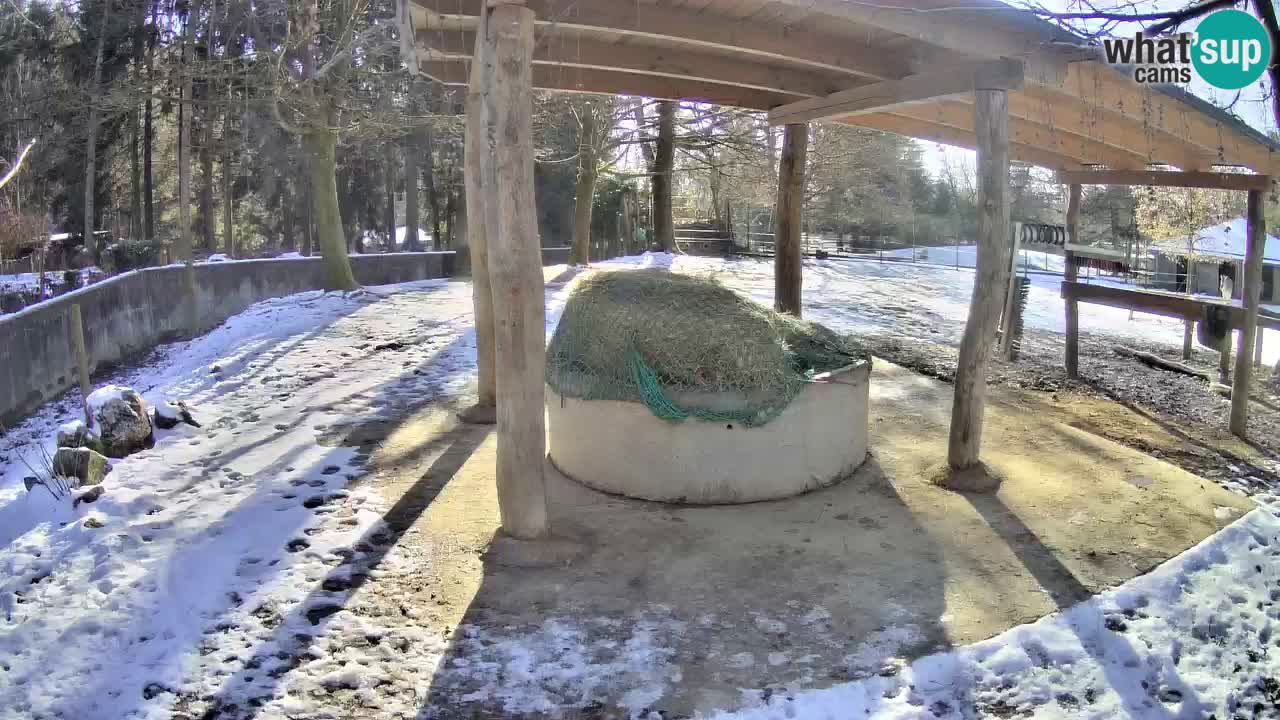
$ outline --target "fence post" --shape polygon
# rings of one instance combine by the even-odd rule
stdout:
[[[69,316],[69,332],[72,349],[76,360],[79,384],[82,394],[82,402],[86,425],[92,428],[93,420],[89,408],[87,399],[91,391],[88,358],[83,329],[83,324],[81,308],[79,304],[73,304],[70,309]]]

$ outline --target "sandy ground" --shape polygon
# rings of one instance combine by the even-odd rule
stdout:
[[[503,549],[486,554],[499,523],[492,474],[495,437],[488,427],[459,425],[448,411],[430,406],[400,425],[358,428],[346,442],[366,445],[378,438],[366,479],[395,508],[386,516],[399,553],[425,558],[422,572],[369,581],[361,591],[363,612],[451,636],[422,715],[454,717],[506,707],[493,682],[510,682],[514,669],[504,650],[513,645],[536,646],[558,621],[586,662],[599,666],[633,654],[636,642],[652,642],[661,662],[615,667],[607,687],[594,688],[610,702],[581,709],[592,714],[659,710],[669,717],[732,707],[743,701],[739,687],[782,693],[887,672],[920,655],[987,637],[1071,605],[1148,570],[1207,536],[1253,504],[1168,464],[1061,422],[1109,413],[1157,436],[1160,428],[1112,403],[1085,398],[1031,407],[1018,391],[996,391],[988,415],[987,463],[1007,479],[998,493],[963,495],[933,487],[924,478],[943,456],[950,386],[881,361],[872,380],[872,453],[864,467],[840,485],[793,499],[732,507],[698,508],[634,501],[591,491],[547,468],[553,523],[569,552],[547,567],[520,567]]]

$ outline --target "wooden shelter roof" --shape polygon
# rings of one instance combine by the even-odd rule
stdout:
[[[701,101],[769,112],[771,122],[835,121],[968,148],[975,147],[972,109],[974,82],[995,73],[995,82],[1009,89],[1009,146],[1011,158],[1063,171],[1098,166],[1131,171],[1156,163],[1195,171],[1230,165],[1269,175],[1280,175],[1280,147],[1236,118],[1175,87],[1138,85],[1122,72],[1099,61],[1097,51],[1080,38],[1026,12],[991,0],[592,0],[526,0],[536,17],[533,83],[543,89]],[[408,0],[419,66],[428,75],[447,84],[466,85],[482,0]]]

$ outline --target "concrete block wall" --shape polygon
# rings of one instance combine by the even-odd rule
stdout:
[[[91,373],[106,370],[161,343],[192,335],[191,305],[185,301],[188,285],[194,284],[196,332],[205,332],[261,300],[323,288],[323,269],[319,257],[238,261],[152,268],[126,273],[0,318],[0,429],[15,424],[46,401],[76,384],[75,361],[70,346],[67,324],[71,305],[80,304]],[[357,282],[371,286],[464,275],[467,270],[466,257],[447,251],[352,256],[351,263]],[[566,263],[568,248],[544,248],[543,265]]]

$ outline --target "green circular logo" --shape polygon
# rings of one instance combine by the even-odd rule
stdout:
[[[1205,17],[1196,29],[1197,37],[1192,54],[1193,63],[1198,73],[1207,83],[1221,89],[1231,90],[1240,89],[1258,81],[1270,63],[1273,48],[1265,28],[1257,18],[1244,11],[1228,9],[1214,12]]]

